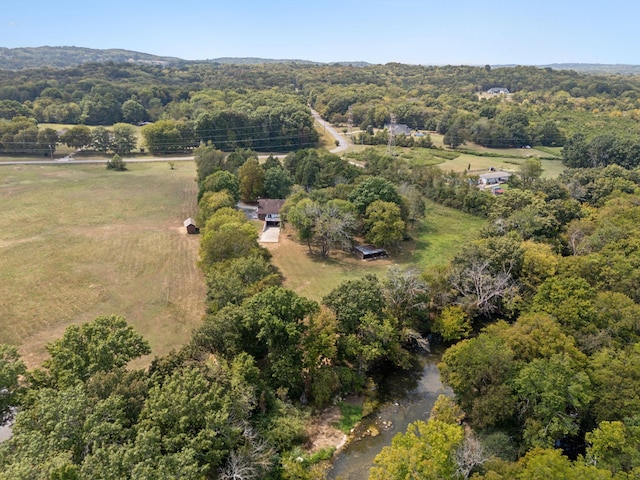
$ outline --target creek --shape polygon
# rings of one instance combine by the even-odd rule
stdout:
[[[392,375],[388,375],[378,383],[376,398],[380,403],[381,407],[363,419],[354,431],[348,444],[335,455],[332,468],[328,475],[328,479],[341,480],[366,480],[375,457],[385,446],[390,445],[394,435],[405,432],[409,424],[417,420],[427,420],[431,409],[439,394],[452,395],[451,390],[443,386],[437,366],[444,349],[436,346],[429,354],[415,356],[415,367],[408,371]]]

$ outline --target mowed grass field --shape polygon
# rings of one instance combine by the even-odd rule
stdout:
[[[521,165],[527,158],[518,159],[503,157],[489,157],[463,154],[454,159],[445,161],[437,165],[440,168],[447,171],[461,172],[466,171],[470,165],[473,174],[478,174],[484,173],[477,170],[485,170],[488,172],[490,168],[511,172],[518,172]],[[556,178],[565,168],[560,159],[556,160],[540,159],[543,170],[542,176],[545,178]]]
[[[332,251],[329,259],[322,259],[315,249],[313,254],[309,254],[307,246],[296,241],[293,227],[286,228],[280,235],[280,242],[276,244],[263,244],[272,254],[272,263],[279,268],[285,278],[284,286],[293,290],[300,295],[318,301],[343,281],[360,278],[369,273],[377,275],[379,279],[384,279],[389,268],[394,265],[404,268],[415,267],[421,270],[444,267],[462,247],[466,243],[476,238],[486,220],[448,208],[433,202],[427,201],[426,216],[421,225],[410,231],[413,240],[400,243],[400,248],[392,250],[389,258],[363,262],[352,254],[338,251]]]
[[[191,162],[178,162],[174,171],[165,162],[129,164],[126,172],[109,171],[102,165],[0,166],[0,342],[18,345],[23,358],[32,367],[46,358],[45,344],[60,337],[67,325],[91,321],[100,315],[115,314],[122,315],[151,343],[153,355],[161,355],[189,340],[193,327],[199,323],[204,311],[205,290],[202,272],[197,268],[199,236],[186,236],[182,220],[197,213],[196,198],[195,165]],[[141,365],[148,363],[150,358],[139,360]]]
[[[464,172],[470,167],[473,174],[478,174],[493,168],[517,173],[521,164],[528,158],[539,158],[543,168],[543,178],[556,178],[565,168],[561,160],[561,148],[532,148],[528,149],[518,148],[503,149],[487,148],[471,143],[464,144],[458,149],[463,151],[444,149],[443,135],[435,133],[430,133],[434,145],[444,150],[417,148],[409,148],[395,147],[396,154],[402,159],[414,165],[435,166],[445,171]],[[372,146],[350,145],[346,156],[351,159],[356,158],[348,153],[358,154],[370,148],[380,154],[385,154],[387,149],[385,145]],[[555,155],[556,159],[552,159]]]

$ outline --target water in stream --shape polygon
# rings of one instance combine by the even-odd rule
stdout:
[[[417,357],[416,368],[408,372],[392,376],[379,384],[378,396],[384,404],[380,409],[362,420],[353,436],[357,439],[352,441],[335,456],[332,469],[327,477],[337,480],[366,480],[375,457],[385,446],[390,445],[392,437],[399,432],[404,433],[409,423],[419,420],[427,420],[434,402],[440,394],[452,395],[451,391],[442,385],[437,364],[441,357],[441,351],[435,351],[430,354]],[[363,435],[373,424],[380,433],[378,436]]]

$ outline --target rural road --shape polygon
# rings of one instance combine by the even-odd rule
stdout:
[[[5,165],[47,165],[70,164],[106,164],[109,159],[101,158],[76,160],[71,157],[65,157],[52,160],[32,160],[0,161],[0,166]],[[311,109],[311,112],[314,119],[322,128],[331,134],[338,143],[336,147],[330,150],[331,153],[339,153],[347,150],[348,146],[347,139],[342,135],[331,125],[323,119],[315,110]],[[169,157],[165,158],[157,157],[125,158],[125,163],[135,163],[171,161],[194,161],[194,156],[186,156],[182,157]],[[259,159],[266,159],[269,155],[260,155]],[[274,155],[275,158],[283,158],[287,155]]]
[[[312,116],[314,117],[315,121],[321,125],[323,129],[330,133],[334,138],[334,139],[338,141],[338,145],[333,149],[329,151],[332,153],[338,153],[347,150],[348,146],[347,139],[343,136],[331,125],[323,119],[321,117],[318,112],[313,109],[311,109]]]
[[[47,165],[70,164],[106,164],[109,159],[90,159],[76,160],[72,158],[70,159],[65,157],[61,159],[47,160],[3,161],[0,160],[0,165]],[[134,158],[131,159],[127,158],[124,159],[125,163],[135,163],[171,161],[193,161],[194,157],[190,156],[191,157],[170,157],[164,158],[156,157]]]

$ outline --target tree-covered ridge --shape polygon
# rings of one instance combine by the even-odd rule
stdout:
[[[96,49],[66,46],[40,46],[42,47],[0,48],[0,63],[3,69],[14,70],[20,70],[43,67],[60,68],[72,67],[86,63],[98,63],[98,62],[163,64],[183,62],[183,60],[173,57],[167,57],[121,49]]]
[[[633,75],[638,75],[640,72],[640,65],[620,64],[602,64],[580,63],[555,63],[557,64],[542,65],[541,68],[550,68],[562,70],[572,70],[581,73],[610,74]]]
[[[186,60],[175,57],[161,56],[122,49],[96,49],[68,46],[43,46],[37,47],[0,48],[0,61],[3,69],[14,70],[21,70],[44,67],[53,68],[64,68],[73,67],[89,63],[132,63],[152,65],[218,64],[250,65],[263,64],[285,64],[289,63],[302,64],[321,64],[321,62],[297,59],[276,59],[252,57],[224,57],[196,60]],[[367,65],[366,62],[357,61],[353,62],[334,62],[338,64],[361,66]]]

